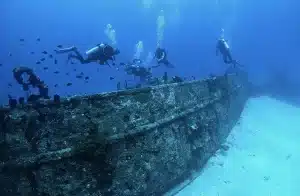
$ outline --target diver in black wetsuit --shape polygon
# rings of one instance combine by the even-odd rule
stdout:
[[[22,77],[22,76],[25,72],[29,77],[33,74],[33,70],[29,68],[25,67],[18,67],[13,69],[13,75],[15,79],[18,83],[18,84],[22,85],[24,91],[28,91],[29,89],[29,83],[25,83]]]
[[[134,59],[133,62],[125,65],[125,72],[129,75],[134,75],[136,77],[140,77],[140,80],[143,81],[150,78],[152,76],[151,69],[152,68],[145,68],[147,67],[143,66],[143,62],[139,59]]]
[[[233,64],[234,66],[239,65],[241,65],[235,60],[233,60],[230,50],[229,46],[225,39],[221,38],[217,41],[216,50],[216,54],[218,57],[219,52],[222,54],[224,63],[229,64]]]
[[[152,67],[158,67],[161,65],[159,64],[163,64],[168,67],[175,67],[168,61],[167,57],[167,53],[166,50],[161,48],[157,48],[155,53],[155,57],[154,58],[156,59],[158,64],[155,66]]]
[[[21,85],[22,85],[24,91],[28,91],[30,85],[34,88],[38,88],[39,90],[39,95],[30,95],[28,99],[28,101],[32,101],[36,100],[40,98],[48,99],[50,98],[48,95],[48,86],[43,82],[45,81],[40,80],[40,78],[34,74],[33,70],[27,67],[22,67],[22,66],[13,69],[13,75],[17,82]],[[22,74],[27,74],[29,77],[27,82],[24,81],[22,76],[24,75]]]
[[[76,47],[65,48],[61,49],[55,50],[56,53],[66,53],[73,52],[76,54],[72,54],[72,53],[68,55],[68,60],[72,59],[76,59],[80,61],[81,64],[87,64],[93,62],[97,62],[101,65],[105,65],[103,64],[109,65],[108,60],[115,61],[115,55],[119,54],[121,52],[120,51],[107,44],[105,44],[101,43],[103,44],[98,44],[98,45],[91,49],[86,52],[87,57],[85,59],[83,56],[78,50]]]

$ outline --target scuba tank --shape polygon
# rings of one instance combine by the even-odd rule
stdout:
[[[100,48],[104,46],[104,44],[100,44],[96,46],[87,51],[86,50],[86,55],[90,55],[94,53],[97,53],[98,52]]]
[[[220,38],[220,40],[225,48],[226,49],[228,50],[230,48],[226,40],[222,38],[221,40]]]
[[[227,49],[229,49],[230,48],[227,42],[225,40],[224,45],[226,48]]]

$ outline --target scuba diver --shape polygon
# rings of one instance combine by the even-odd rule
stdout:
[[[217,42],[216,49],[216,54],[218,57],[219,52],[222,54],[224,63],[227,64],[233,64],[235,68],[236,65],[240,65],[237,61],[232,59],[232,57],[229,46],[225,39],[224,38],[220,38]]]
[[[68,60],[72,59],[76,59],[80,61],[81,64],[87,64],[93,62],[97,62],[101,65],[103,65],[105,64],[110,66],[108,62],[108,60],[115,61],[115,55],[117,55],[121,52],[120,51],[107,44],[105,44],[101,43],[103,44],[98,44],[98,45],[91,49],[86,52],[87,57],[85,59],[83,56],[78,50],[75,46],[67,48],[59,49],[55,50],[55,52],[59,54],[62,53],[66,53],[73,52],[76,54],[72,54],[72,53],[68,55]]]
[[[136,77],[140,77],[141,82],[142,81],[146,81],[145,80],[150,78],[151,76],[152,78],[151,68],[147,68],[144,66],[143,65],[143,61],[139,59],[134,59],[132,63],[126,64],[124,69],[127,74],[130,75],[134,75]]]
[[[133,75],[135,79],[135,77],[139,77],[141,83],[130,85],[129,86],[128,80],[125,80],[124,86],[126,88],[124,89],[140,88],[144,85],[150,83],[148,82],[152,79],[152,75],[151,68],[149,68],[145,67],[142,63],[144,63],[139,59],[134,59],[133,62],[123,65],[125,66],[124,71],[129,75]],[[120,83],[118,88],[117,86],[118,89],[120,89]]]
[[[152,66],[154,67],[158,67],[161,65],[159,64],[163,64],[167,67],[171,67],[169,68],[175,67],[168,61],[167,57],[167,53],[166,50],[161,48],[157,48],[155,52],[155,56],[154,57],[157,61],[158,65],[156,66]]]
[[[34,88],[38,88],[39,92],[39,95],[35,95],[33,94],[28,97],[28,101],[34,101],[39,99],[40,98],[48,99],[50,98],[48,95],[48,86],[43,82],[45,81],[40,80],[40,78],[34,74],[33,70],[27,67],[20,66],[22,67],[13,68],[13,75],[16,81],[21,85],[22,85],[24,91],[28,91],[30,85]],[[28,75],[29,78],[28,79],[26,83],[23,78],[24,74]]]

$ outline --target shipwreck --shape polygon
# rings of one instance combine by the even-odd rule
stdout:
[[[165,82],[159,85],[99,94],[48,101],[39,101],[34,103],[18,105],[14,108],[3,106],[0,110],[0,195],[61,196],[74,195],[78,196],[121,195],[129,196],[142,195],[162,195],[192,176],[195,171],[201,170],[209,158],[221,147],[233,126],[237,123],[245,103],[248,98],[248,83],[246,74],[241,71],[236,73],[200,80],[181,82]]]

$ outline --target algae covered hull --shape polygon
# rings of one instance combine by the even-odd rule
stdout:
[[[41,102],[20,106],[14,109],[1,108],[0,117],[1,122],[0,175],[0,195],[41,195],[45,196],[82,195],[161,195],[188,178],[193,172],[202,168],[206,162],[222,144],[237,121],[247,98],[247,78],[243,73],[239,73],[200,81],[167,84],[156,86],[82,97],[75,97],[57,102]]]

